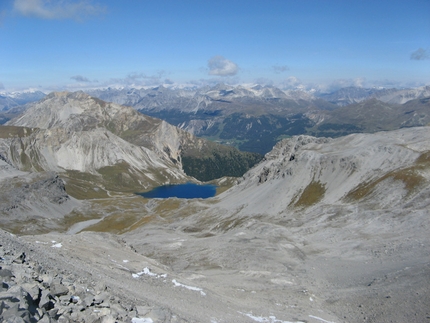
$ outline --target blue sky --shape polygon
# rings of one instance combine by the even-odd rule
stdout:
[[[177,84],[252,83],[272,84],[286,88],[299,86],[314,87],[329,90],[348,85],[392,87],[430,85],[430,0],[406,0],[402,1],[332,0],[235,1],[139,0],[0,0],[0,90],[7,91],[27,88],[52,89],[70,89],[111,86],[146,86],[173,83]]]

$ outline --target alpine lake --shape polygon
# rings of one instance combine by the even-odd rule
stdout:
[[[146,198],[168,198],[173,197],[186,199],[201,198],[205,199],[216,196],[216,190],[217,186],[210,184],[201,185],[192,183],[187,183],[185,184],[166,185],[160,186],[155,188],[150,191],[142,193],[136,193],[139,195]]]

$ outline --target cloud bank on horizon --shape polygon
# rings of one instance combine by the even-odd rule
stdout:
[[[0,61],[6,63],[0,73],[0,89],[12,90],[22,88],[59,89],[112,86],[149,86],[163,84],[209,85],[219,82],[234,84],[245,83],[259,83],[263,85],[275,85],[285,89],[316,89],[328,91],[346,86],[369,87],[375,86],[392,87],[430,85],[430,53],[428,48],[430,23],[426,14],[430,9],[430,2],[413,0],[409,4],[384,0],[372,4],[372,11],[367,2],[360,1],[342,2],[330,0],[323,3],[317,0],[293,1],[268,0],[268,2],[251,4],[245,0],[229,1],[221,0],[216,3],[199,3],[198,7],[193,0],[178,2],[163,0],[156,2],[121,2],[113,0],[3,0],[0,4],[0,38],[7,48],[0,51]],[[397,23],[400,17],[403,24]]]
[[[233,62],[227,59],[220,55],[219,55],[212,57],[208,62],[209,74],[211,75],[222,76],[232,76],[237,74],[239,69],[237,65]]]

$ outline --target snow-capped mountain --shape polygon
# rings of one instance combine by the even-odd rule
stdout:
[[[161,86],[145,89],[115,89],[111,88],[89,91],[88,93],[104,100],[121,104],[132,106],[137,109],[145,111],[152,110],[168,110],[172,109],[184,112],[195,111],[202,109],[215,110],[219,108],[217,104],[221,102],[227,102],[232,103],[244,101],[250,102],[255,101],[263,105],[265,100],[312,100],[313,96],[302,91],[283,91],[278,88],[271,86],[263,86],[259,85],[247,86],[241,85],[237,86],[233,86],[225,84],[218,84],[212,87],[205,87],[189,89],[172,89]]]
[[[6,92],[0,93],[0,111],[6,111],[18,106],[20,106],[30,102],[40,101],[39,100],[46,96],[46,94],[40,91],[34,90],[27,90],[29,91]]]
[[[344,106],[356,103],[373,98],[375,98],[382,102],[396,104],[403,104],[412,100],[430,97],[430,85],[417,88],[409,89],[398,89],[372,88],[350,87],[343,88],[331,93],[324,93],[317,95],[321,98],[339,106]]]

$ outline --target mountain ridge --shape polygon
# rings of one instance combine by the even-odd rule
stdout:
[[[267,186],[266,182],[273,186],[277,183],[284,186],[286,191],[280,189],[273,192],[263,189],[265,193],[258,199],[253,200],[248,207],[254,211],[258,210],[259,200],[276,196],[283,196],[274,212],[280,212],[296,205],[302,205],[299,201],[301,197],[306,198],[306,188],[316,185],[322,187],[321,194],[315,197],[315,202],[331,204],[344,203],[345,196],[350,196],[354,190],[364,185],[377,182],[377,178],[391,177],[403,183],[407,190],[416,190],[423,177],[419,161],[421,157],[425,163],[425,167],[429,167],[428,154],[430,150],[429,137],[429,127],[423,127],[388,132],[381,132],[373,134],[356,134],[334,139],[305,136],[296,136],[279,142],[270,153],[266,154],[264,161],[245,174],[242,180],[233,190],[240,192],[242,186],[243,191],[251,186],[258,190],[263,186]],[[233,191],[224,193],[230,197],[225,200],[243,199],[234,197]],[[287,188],[290,182],[294,189]],[[407,146],[404,142],[411,142]],[[404,177],[400,176],[404,170]],[[270,210],[265,208],[266,214]]]

